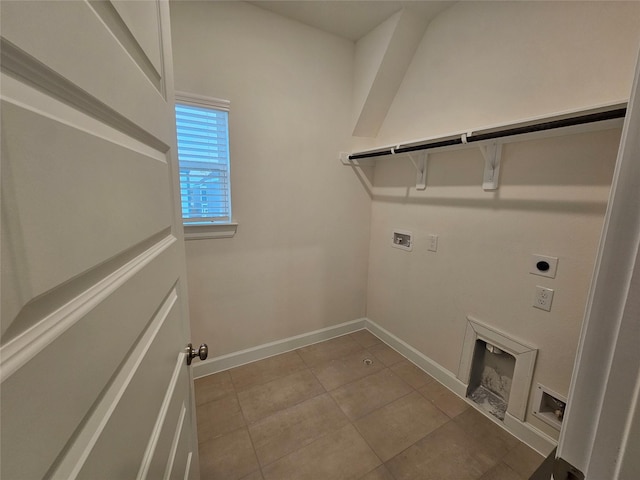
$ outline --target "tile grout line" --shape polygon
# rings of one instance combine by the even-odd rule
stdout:
[[[394,349],[381,340],[366,347],[352,336],[355,331],[341,336],[349,336],[351,341],[358,345],[359,351],[353,351],[342,354],[311,366],[303,357],[300,352],[304,347],[293,350],[302,361],[302,366],[294,371],[263,383],[259,383],[243,390],[265,385],[271,382],[303,371],[308,370],[317,383],[322,387],[322,392],[289,405],[285,408],[279,409],[253,422],[249,422],[244,409],[239,400],[239,393],[230,370],[228,375],[245,424],[245,427],[239,427],[233,431],[246,427],[251,442],[251,446],[258,465],[259,472],[264,477],[264,468],[299,450],[313,444],[329,435],[333,434],[348,425],[352,427],[381,464],[365,474],[362,478],[382,466],[391,477],[396,478],[386,466],[387,462],[383,461],[364,437],[356,425],[356,422],[378,410],[386,407],[394,402],[415,392],[420,398],[425,400],[447,418],[446,422],[437,428],[423,436],[391,458],[394,458],[446,425],[452,422],[459,427],[463,427],[460,423],[455,421],[464,411],[460,412],[452,418],[430,398],[418,391],[434,382],[446,388],[436,379],[432,377],[418,366],[398,352],[402,359],[388,365],[377,357],[370,349],[380,345],[384,345],[394,350]],[[341,413],[347,422],[340,427],[324,433],[305,445],[300,446],[263,466],[259,460],[250,427],[263,420],[292,408],[299,406],[303,403],[319,397],[326,394]],[[410,392],[387,402],[371,411],[352,419],[344,412],[332,394],[338,389],[362,380],[372,375],[383,372],[387,370],[409,388]],[[317,367],[361,352],[365,352],[374,357],[375,361],[380,361],[381,369],[367,374],[338,386],[328,391],[313,369]],[[414,386],[414,382],[410,383],[392,369],[392,367],[402,362],[406,362],[410,365],[417,368],[422,374],[430,378],[431,380],[418,386]],[[506,448],[504,454],[500,456],[490,468],[480,474],[479,479],[502,464],[520,475],[503,461],[512,451],[518,447],[519,443],[515,443],[512,447]],[[215,400],[199,405],[201,407]],[[329,339],[319,343],[327,342],[334,339]]]
[[[409,396],[415,393],[421,398],[432,404],[430,400],[426,398],[419,392],[417,388],[410,384],[388,366],[384,366],[386,368],[380,371],[388,370],[412,390],[408,393],[379,406],[372,411],[353,419],[349,419],[351,423],[361,437],[371,450],[381,462],[376,468],[376,469],[383,465],[389,475],[390,475],[395,479],[396,477],[389,470],[386,466],[387,461],[383,461],[371,445],[362,434],[355,422],[368,416],[381,409],[385,408],[393,403]],[[411,447],[416,443],[428,436],[440,427],[439,427],[424,435],[389,459],[388,461],[394,458]],[[434,407],[444,415],[448,419],[442,426],[451,421],[452,419],[434,405]],[[419,387],[422,388],[424,384]],[[400,363],[400,361],[394,364]]]
[[[263,479],[264,480],[264,474],[255,446],[254,440],[248,425],[247,423],[244,427],[248,430],[247,431],[253,452],[258,466],[258,470],[260,474]],[[242,408],[242,404],[240,406],[245,422],[247,421]],[[237,393],[236,391],[236,395],[237,397]]]
[[[253,438],[251,435],[251,431],[249,428],[250,425],[247,425],[247,428],[252,441],[252,445],[254,448],[254,452],[258,461],[261,471],[263,467],[266,467],[297,451],[314,443],[319,439],[324,437],[335,432],[329,432],[321,435],[315,438],[310,442],[304,445],[301,445],[293,450],[269,462],[264,465],[262,465],[255,449],[255,445],[253,443]],[[258,420],[251,425],[254,425],[260,421],[262,421],[284,411],[295,407],[300,405],[305,402],[329,393],[325,390],[324,392],[314,396],[292,405],[284,409],[281,409],[269,415]],[[263,476],[264,479],[264,473]]]
[[[243,416],[247,422],[246,426],[251,440],[254,451],[263,479],[264,479],[264,475],[263,468],[266,467],[291,454],[298,451],[303,448],[314,443],[319,439],[324,437],[329,434],[335,432],[330,432],[322,435],[316,438],[311,442],[305,445],[302,445],[292,451],[285,454],[264,465],[263,466],[257,454],[251,433],[250,426],[273,416],[284,411],[295,407],[305,402],[329,393],[319,380],[315,374],[305,361],[303,357],[297,353],[305,364],[305,367],[293,372],[292,374],[305,370],[307,370],[311,373],[323,390],[323,392],[295,403],[283,409],[280,409],[272,413],[253,422],[249,422],[243,411]],[[251,388],[256,386],[265,385],[273,381],[283,378],[289,375],[285,375],[285,376],[263,383],[252,386]],[[332,398],[330,394],[328,398]]]
[[[313,440],[306,444],[301,445],[279,457],[265,464],[264,467],[267,467],[294,453],[299,451],[304,448],[305,448],[330,435],[335,433],[345,427],[349,423],[347,418],[347,423],[343,425],[335,430],[328,432],[324,433],[313,439]],[[262,466],[258,460],[259,464]]]
[[[264,385],[272,381],[280,379],[298,372],[308,367],[302,358],[296,351],[300,349],[295,349],[290,351],[279,354],[259,360],[228,369],[223,371],[229,372],[232,384],[235,390],[240,392],[262,385]],[[232,371],[241,368],[245,367],[252,364],[275,358],[276,357],[292,353],[292,352],[296,352],[296,354],[302,363],[300,367],[284,375],[281,375],[266,381],[258,383],[254,385],[240,389],[236,386],[236,382],[234,382],[233,377]]]
[[[391,372],[410,387],[412,391],[385,404],[376,408],[376,409],[350,421],[365,442],[379,459],[386,470],[394,479],[396,478],[390,470],[386,466],[387,462],[397,457],[410,448],[447,424],[453,420],[452,418],[435,406],[431,400],[425,397],[419,392],[417,388],[408,383],[393,371]],[[364,418],[373,413],[390,405],[395,402],[414,394],[414,393],[431,404],[446,417],[446,421],[441,425],[422,436],[386,461],[383,461],[359,430],[355,422]]]
[[[381,405],[377,407],[373,410],[364,414],[361,415],[353,419],[354,420],[349,419],[352,423],[356,421],[360,420],[380,409],[384,408],[389,405],[397,401],[410,395],[415,392],[412,391],[407,393],[387,402],[387,403]]]
[[[437,409],[446,416],[449,420],[453,420],[455,418],[466,411],[466,409],[460,412],[454,416],[452,417],[448,414],[441,408],[431,399],[427,397],[418,390],[416,389],[417,393],[423,398],[429,402]]]
[[[367,440],[362,434],[353,421],[350,421],[351,426],[352,426],[359,436],[364,442],[380,462],[380,464],[378,465],[373,469],[369,472],[365,473],[363,477],[367,475],[372,471],[376,470],[378,468],[382,465],[384,465],[384,463],[380,457]]]
[[[247,422],[247,427],[272,416],[282,411],[293,407],[305,402],[306,401],[321,395],[325,393],[328,393],[322,384],[317,379],[309,367],[298,371],[291,374],[292,375],[299,373],[302,371],[307,370],[312,374],[318,383],[324,391],[323,393],[320,393],[307,398],[302,399],[290,405],[283,409],[279,409],[253,421],[254,422],[249,421],[248,417],[244,416],[244,408],[243,411],[243,415]],[[273,381],[280,380],[290,375],[272,380]],[[255,386],[264,386],[272,381],[259,385]],[[250,389],[246,389],[245,391]]]
[[[380,344],[384,344],[384,342],[373,334],[364,328],[355,332],[347,333],[334,337],[333,338],[295,349],[294,351],[300,351],[310,347],[316,346],[321,344],[327,342],[341,338],[346,337],[350,338],[353,342],[359,346],[361,350],[364,350],[372,354],[374,354],[367,349]],[[368,347],[366,347],[359,342],[354,338],[353,339],[353,334],[361,331],[365,331],[369,333],[377,339],[378,341]],[[329,361],[336,360],[356,353],[358,352],[350,352],[331,358],[329,360],[321,362],[319,365],[325,363]],[[308,364],[301,353],[300,356],[304,362]],[[309,365],[310,369],[314,366]]]
[[[391,367],[403,361],[407,361],[411,365],[418,367],[406,357],[402,356],[404,360],[400,360],[387,367],[382,361],[378,359],[386,368],[380,371],[388,370],[410,388],[410,392],[388,402],[372,411],[353,419],[349,419],[351,423],[361,437],[375,455],[380,460],[381,464],[371,471],[375,470],[381,466],[383,466],[388,474],[394,479],[397,479],[390,470],[386,467],[387,462],[400,455],[410,448],[447,424],[453,421],[453,418],[448,415],[438,407],[435,404],[432,400],[424,396],[418,389],[437,381],[435,378],[431,377],[431,381],[417,387],[409,383],[400,375],[392,370]],[[374,412],[386,407],[399,400],[413,394],[414,392],[421,398],[425,400],[445,416],[446,420],[443,424],[419,438],[410,445],[386,461],[383,461],[366,439],[362,434],[355,423],[357,421],[366,417]],[[427,376],[428,374],[421,369],[419,370]],[[368,350],[369,347],[362,347]],[[494,464],[491,468],[495,468]],[[372,472],[367,472],[365,475]],[[500,458],[499,462],[503,460]],[[379,342],[386,345],[381,341]],[[370,352],[373,356],[373,352]],[[482,475],[487,472],[483,472]]]
[[[352,420],[347,416],[330,392],[349,384],[367,377],[376,373],[382,372],[386,369],[390,371],[399,378],[403,383],[407,383],[403,379],[393,372],[387,366],[365,347],[360,344],[357,340],[351,338],[354,342],[360,346],[362,351],[364,351],[371,355],[385,367],[382,369],[346,383],[335,388],[330,391],[324,386],[310,365],[305,361],[303,356],[297,351],[301,349],[294,350],[300,357],[307,367],[307,368],[324,390],[324,392],[291,405],[284,409],[278,410],[254,422],[250,422],[246,416],[243,408],[239,401],[238,402],[240,406],[249,436],[252,443],[252,447],[262,475],[264,479],[263,467],[266,467],[285,457],[306,447],[329,435],[334,433],[344,427],[344,426],[331,432],[325,433],[315,438],[311,442],[296,449],[268,463],[263,466],[259,459],[251,433],[250,426],[258,422],[268,418],[281,412],[297,406],[311,399],[327,394],[343,415],[347,421],[347,424],[350,424],[380,462],[380,463],[376,468],[384,464],[380,458],[362,435],[354,423],[354,421],[364,416]],[[358,352],[350,352],[343,355],[338,356],[316,365],[317,366],[343,358]],[[236,396],[238,392],[233,381],[233,376],[230,372],[230,375]],[[268,384],[266,383],[257,384],[244,390],[247,390],[256,386]],[[291,374],[296,373],[305,369],[300,369]],[[393,402],[392,401],[385,404],[385,406]],[[289,375],[287,375],[278,378],[284,378]],[[413,389],[412,385],[407,384],[411,388]],[[345,336],[350,336],[350,334],[345,334]],[[383,343],[381,340],[377,344]],[[270,380],[273,381],[278,379]],[[405,396],[404,394],[401,398]]]
[[[258,468],[258,470],[263,480],[264,480],[264,474],[262,470],[262,466],[259,460],[252,435],[249,426],[250,425],[244,409],[238,395],[238,390],[234,381],[233,380],[233,376],[230,368],[229,375],[234,391],[235,396],[243,418],[245,424],[243,428],[246,428],[249,439]],[[255,472],[251,472],[250,475]]]

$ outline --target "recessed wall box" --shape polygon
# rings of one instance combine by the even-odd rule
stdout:
[[[558,259],[557,257],[553,257],[534,254],[531,258],[531,262],[530,273],[550,278],[555,278],[557,269]]]
[[[542,385],[538,383],[534,396],[532,414],[538,418],[559,431],[561,427],[565,409],[567,402],[565,398]]]
[[[398,229],[392,231],[392,245],[393,247],[402,249],[407,251],[411,251],[413,247],[412,234],[411,232],[403,230],[396,230]]]

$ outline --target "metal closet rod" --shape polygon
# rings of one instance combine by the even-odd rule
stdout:
[[[620,108],[613,110],[583,115],[562,119],[500,130],[468,135],[464,135],[451,139],[431,142],[404,147],[392,148],[380,151],[365,153],[358,153],[349,155],[349,160],[356,160],[418,151],[449,146],[460,145],[536,132],[597,122],[625,117],[627,108]]]

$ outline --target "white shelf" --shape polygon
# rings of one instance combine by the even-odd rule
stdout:
[[[479,147],[485,159],[485,169],[482,183],[485,190],[494,190],[498,188],[498,182],[502,145],[510,143],[541,138],[548,138],[586,132],[619,128],[623,125],[627,102],[618,102],[584,109],[563,112],[546,116],[535,117],[513,123],[497,125],[471,131],[463,131],[441,136],[424,138],[352,153],[341,152],[339,158],[344,165],[355,166],[371,165],[380,160],[393,159],[397,157],[410,158],[418,173],[417,188],[423,190],[426,185],[426,172],[429,153]]]

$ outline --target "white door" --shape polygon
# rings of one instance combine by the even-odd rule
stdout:
[[[199,474],[193,417],[192,380],[184,348],[189,339],[184,279],[184,257],[176,167],[172,69],[168,3],[161,1],[1,1],[2,102],[1,281],[1,478],[8,480],[51,478],[70,479],[197,478]]]
[[[555,476],[556,480],[580,478],[581,473],[588,479],[640,479],[640,460],[638,447],[640,443],[640,183],[640,63],[639,59],[623,131],[622,138],[592,284],[569,394],[569,402],[560,437],[557,456],[577,470],[572,474],[567,474],[568,465],[559,462],[560,469]]]

